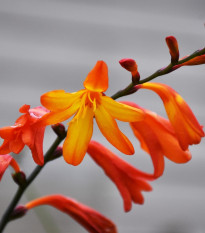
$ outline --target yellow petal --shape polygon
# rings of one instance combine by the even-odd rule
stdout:
[[[101,99],[101,103],[103,106],[112,117],[118,120],[128,122],[135,122],[143,119],[144,118],[144,114],[143,110],[126,105],[127,104],[120,103],[116,101],[111,98],[106,96],[102,96]]]
[[[106,110],[102,105],[98,105],[96,109],[95,114],[96,121],[101,132],[106,138],[110,143],[123,153],[128,154],[130,154],[129,155],[134,153],[134,149],[131,143],[127,137],[120,131],[116,122],[114,119]]]
[[[41,102],[43,106],[52,111],[55,111],[65,109],[72,105],[83,93],[86,90],[81,90],[77,92],[73,93],[67,93],[63,90],[55,90],[46,93],[41,96]]]
[[[82,117],[78,116],[77,120],[75,117],[70,123],[68,129],[67,136],[63,145],[63,155],[66,162],[73,165],[77,165],[81,163],[87,150],[88,144],[89,143],[92,136],[93,130],[93,110],[90,106],[85,106],[84,111],[81,116]]]
[[[68,119],[79,109],[80,105],[80,98],[77,102],[70,107],[68,109],[54,112],[50,112],[50,113],[44,115],[44,116],[35,124],[44,126],[49,125],[56,124],[64,121]]]
[[[108,86],[108,68],[105,62],[103,61],[97,61],[96,65],[95,66],[89,73],[86,78],[84,82],[84,87],[88,90],[98,92],[103,92],[107,90]]]

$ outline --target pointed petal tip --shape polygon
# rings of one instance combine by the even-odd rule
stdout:
[[[96,65],[94,67],[88,74],[84,82],[84,87],[89,90],[92,91],[99,92],[103,92],[107,90],[108,86],[108,69],[107,65],[104,61],[100,60],[101,61],[97,61]]]

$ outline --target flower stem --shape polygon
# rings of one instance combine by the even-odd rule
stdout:
[[[174,64],[171,63],[167,66],[158,70],[151,75],[144,79],[139,81],[138,84],[142,84],[152,80],[152,79],[156,79],[155,78],[169,73],[174,71],[176,66],[179,65],[183,64],[183,63],[188,61],[198,56],[204,55],[205,53],[205,48],[196,51],[189,56],[184,58],[180,60]],[[135,92],[134,87],[137,84],[130,83],[126,88],[117,92],[113,95],[112,94],[111,98],[116,99],[123,96],[129,95]]]
[[[61,142],[64,138],[57,137],[56,139],[46,153],[44,159],[44,165],[42,166],[37,165],[36,167],[30,175],[27,180],[24,186],[19,186],[19,187],[10,204],[4,214],[0,223],[0,233],[2,233],[5,227],[9,221],[10,219],[11,214],[21,198],[24,192],[27,188],[32,182],[40,172],[49,160],[53,153],[57,147]]]

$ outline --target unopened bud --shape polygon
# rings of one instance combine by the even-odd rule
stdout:
[[[122,59],[119,61],[120,65],[128,71],[131,72],[132,76],[132,80],[133,84],[137,84],[138,83],[140,79],[140,75],[138,71],[138,67],[135,60],[128,58],[124,58],[126,59]]]
[[[25,215],[28,209],[24,206],[22,205],[20,205],[16,207],[13,211],[10,217],[10,220],[13,220],[21,217]]]
[[[49,161],[55,160],[56,159],[62,156],[63,152],[62,147],[58,146],[55,151],[54,151],[49,159]]]
[[[13,179],[15,182],[16,183],[20,186],[23,187],[26,183],[26,176],[24,172],[20,171],[12,174]]]
[[[179,58],[179,54],[178,43],[175,37],[171,36],[167,36],[169,37],[166,37],[166,42],[169,49],[169,50],[171,57],[171,63],[176,64],[178,62]]]
[[[57,124],[55,124],[51,126],[53,130],[57,135],[57,136],[61,138],[65,138],[66,137],[66,133],[65,126],[63,124],[59,123]]]

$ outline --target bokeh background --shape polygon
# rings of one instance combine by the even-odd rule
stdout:
[[[130,83],[129,73],[121,68],[118,62],[121,58],[130,57],[137,61],[142,78],[146,77],[158,69],[168,64],[170,57],[165,41],[166,36],[173,35],[178,39],[181,56],[187,55],[200,48],[204,47],[205,29],[205,0],[158,0],[154,1],[122,0],[85,0],[77,0],[73,1],[65,0],[0,0],[0,102],[1,116],[0,127],[13,124],[19,115],[18,110],[21,105],[30,104],[32,108],[40,105],[40,97],[43,93],[55,89],[64,89],[69,92],[77,91],[83,87],[83,82],[87,74],[100,58],[108,63],[110,80],[107,95],[110,95],[123,88]],[[62,158],[48,165],[42,172],[25,194],[21,201],[22,205],[32,198],[48,194],[59,193],[75,198],[79,201],[94,208],[113,220],[117,225],[120,233],[203,233],[205,229],[205,153],[205,143],[204,138],[200,145],[190,147],[194,158],[187,164],[179,165],[166,160],[166,168],[163,177],[152,183],[153,191],[145,194],[145,204],[141,206],[135,204],[129,213],[124,213],[122,200],[114,184],[105,176],[103,172],[87,155],[82,164],[76,167],[66,164]],[[26,217],[10,223],[4,233],[39,233],[43,232],[56,233],[82,233],[86,231],[68,216],[50,207],[40,207],[28,213]],[[157,78],[155,81],[168,84],[181,94],[191,107],[201,124],[205,126],[205,110],[204,106],[205,92],[205,66],[183,67],[168,75]],[[119,153],[102,137],[96,127],[92,138],[98,140],[120,156],[144,171],[152,172],[152,166],[149,156],[141,150],[138,142],[127,125],[123,123],[120,127],[135,145],[136,153],[132,156],[126,156]],[[157,95],[150,91],[142,90],[138,93],[123,99],[131,100],[164,116],[165,112],[161,101]],[[11,170],[6,172],[0,184],[0,212],[1,216],[10,201],[17,187],[12,181],[10,174]],[[25,148],[21,155],[15,156],[28,175],[35,166],[29,150]],[[48,128],[46,132],[44,150],[46,151],[55,137],[54,133]]]

